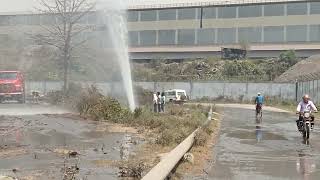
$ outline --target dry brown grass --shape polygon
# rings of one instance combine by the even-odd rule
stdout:
[[[183,176],[186,175],[195,176],[199,176],[205,173],[205,169],[208,164],[213,158],[213,153],[214,155],[213,149],[217,141],[221,123],[220,118],[216,117],[214,118],[218,120],[212,120],[210,124],[208,126],[207,130],[201,131],[206,135],[200,135],[207,138],[205,141],[200,141],[203,143],[194,146],[190,151],[193,154],[194,158],[193,164],[189,163],[191,162],[185,162],[183,160],[176,170],[175,175],[174,173],[173,179],[183,179]],[[203,132],[208,131],[209,128],[213,132],[209,135]]]

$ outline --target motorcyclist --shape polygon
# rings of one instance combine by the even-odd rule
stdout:
[[[302,97],[302,101],[298,104],[297,109],[297,114],[299,114],[299,119],[295,122],[297,122],[297,126],[300,131],[301,129],[301,125],[303,121],[303,113],[306,111],[312,111],[316,112],[318,111],[316,107],[312,101],[311,102],[310,98],[308,94],[306,94]],[[311,114],[311,129],[313,129],[314,125],[314,115]]]
[[[257,92],[257,97],[255,98],[256,108],[256,113],[258,113],[258,109],[260,108],[261,109],[264,102],[264,98],[261,94],[260,91],[258,94]]]

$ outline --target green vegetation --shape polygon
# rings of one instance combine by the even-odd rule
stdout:
[[[209,80],[221,80],[244,81],[272,81],[291,67],[298,62],[298,58],[295,56],[295,52],[291,50],[283,52],[278,58],[271,59],[251,60],[222,60],[218,58],[213,58],[192,60],[188,60],[181,62],[174,62],[167,60],[153,60],[149,63],[143,64],[134,63],[133,74],[135,81],[170,81]]]
[[[163,113],[154,113],[150,110],[150,106],[146,105],[140,108],[138,108],[133,112],[124,107],[116,100],[110,97],[103,96],[95,86],[91,86],[75,94],[70,93],[67,97],[62,96],[63,92],[52,92],[49,99],[56,104],[64,102],[69,104],[79,112],[81,116],[98,121],[106,121],[136,127],[142,130],[147,129],[152,131],[152,135],[154,135],[155,143],[164,146],[175,145],[179,143],[183,140],[206,121],[209,108],[201,105],[193,106],[169,104],[166,106],[167,112]],[[140,90],[137,94],[141,96],[148,92]],[[70,88],[76,88],[80,89],[82,88],[75,85],[70,85]],[[210,131],[203,131],[209,134]]]

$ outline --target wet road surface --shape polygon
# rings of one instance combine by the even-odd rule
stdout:
[[[260,180],[272,180],[295,179],[316,180],[320,179],[320,125],[316,126],[314,130],[311,134],[309,144],[305,144],[302,139],[301,135],[297,132],[295,124],[295,116],[287,113],[271,112],[264,111],[262,124],[256,123],[254,110],[235,108],[224,108],[224,116],[222,120],[222,126],[219,139],[214,151],[215,155],[214,162],[205,179],[211,179],[226,180],[230,179],[241,180],[255,179]]]
[[[69,166],[77,165],[80,169],[77,177],[95,180],[116,179],[118,170],[116,167],[107,165],[113,161],[121,160],[120,153],[120,148],[124,138],[132,135],[125,133],[119,133],[109,132],[106,129],[108,125],[104,123],[100,123],[88,120],[84,120],[76,116],[68,114],[60,115],[11,115],[7,116],[8,112],[4,115],[0,114],[0,175],[9,175],[20,178],[23,177],[32,177],[37,180],[48,179],[53,179],[62,180],[62,169],[64,165]],[[24,105],[10,105],[6,107],[11,112],[18,112],[17,109],[23,109]],[[75,151],[80,154],[75,157],[68,156],[68,151]],[[43,113],[47,107],[40,107],[36,106],[31,108],[40,109]],[[131,144],[131,152],[135,146]],[[133,141],[138,141],[135,137],[133,137]],[[13,169],[18,169],[14,173]]]

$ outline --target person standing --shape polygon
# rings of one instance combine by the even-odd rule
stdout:
[[[156,92],[155,94],[154,92],[153,97],[154,111],[155,113],[158,112],[158,98]]]
[[[161,100],[160,98],[161,104],[161,111],[164,112],[165,110],[165,97],[166,99],[165,94],[163,91],[161,94]]]
[[[157,92],[157,101],[158,109],[158,113],[162,112],[161,111],[161,99],[160,101],[161,97],[160,92]]]

